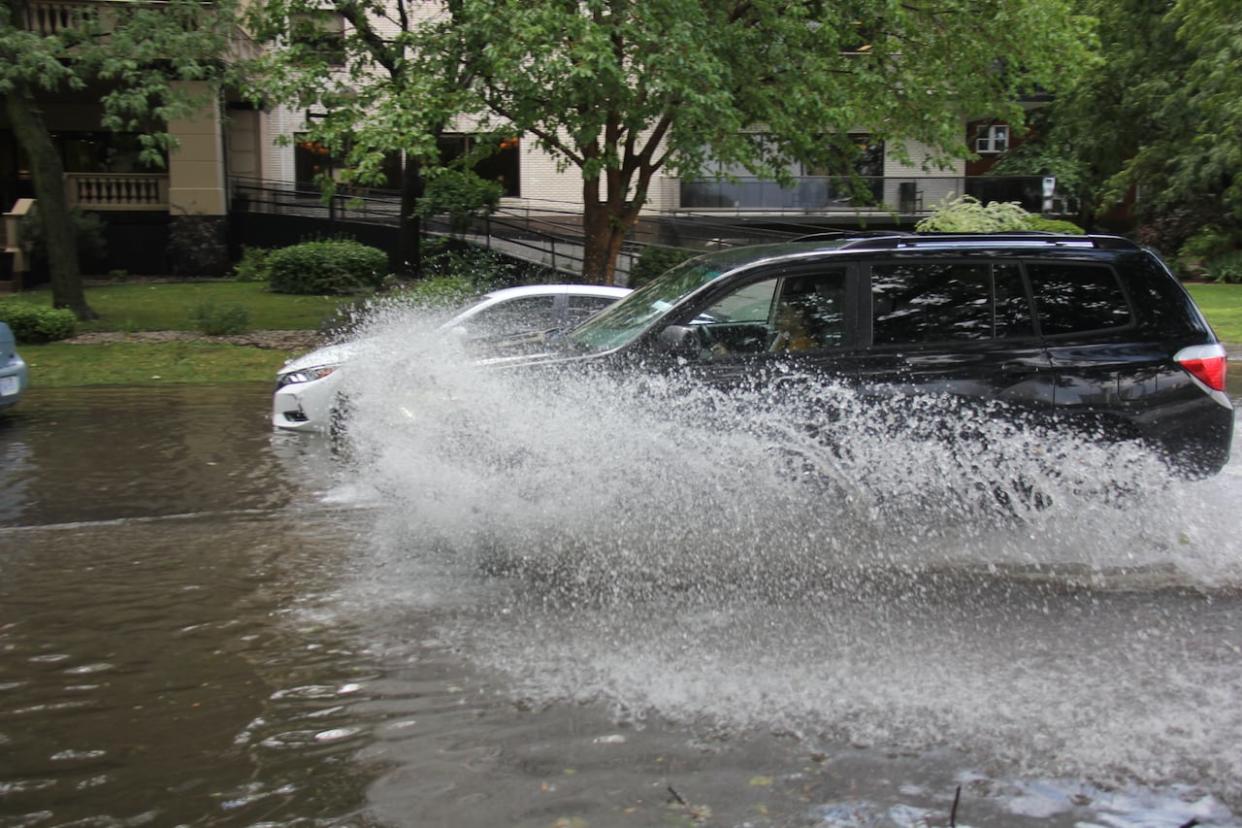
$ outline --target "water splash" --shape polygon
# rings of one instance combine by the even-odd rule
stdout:
[[[1067,435],[938,397],[876,401],[838,384],[791,388],[768,377],[726,392],[678,375],[486,366],[406,312],[380,314],[345,380],[352,413],[345,445],[357,477],[383,502],[372,553],[389,599],[455,607],[442,634],[509,678],[514,691],[535,701],[594,700],[637,722],[651,715],[737,728],[784,728],[811,738],[898,751],[950,747],[1035,774],[1208,786],[1224,796],[1242,797],[1240,621],[1236,591],[1242,583],[1242,555],[1229,504],[1240,493],[1233,467],[1214,481],[1180,482],[1142,446]]]

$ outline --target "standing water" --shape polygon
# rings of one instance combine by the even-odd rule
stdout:
[[[410,336],[408,319],[381,322],[346,378],[353,417],[338,441],[267,433],[268,388],[36,392],[0,425],[0,824],[783,825],[862,826],[947,824],[959,788],[956,825],[1242,825],[1242,646],[1236,464],[1209,482],[1176,482],[1134,446],[1099,447],[924,400],[915,413],[867,404],[840,388],[808,389],[792,398],[760,388],[728,396],[673,379],[515,375],[474,367],[448,343]],[[832,437],[805,426],[831,411]],[[971,440],[939,440],[946,422]]]

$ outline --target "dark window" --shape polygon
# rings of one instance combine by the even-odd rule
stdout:
[[[328,10],[318,10],[293,14],[290,24],[290,39],[294,44],[306,48],[330,66],[343,66],[346,61],[344,18],[338,13]]]
[[[876,266],[872,272],[873,340],[876,345],[914,344],[942,341],[979,340],[1028,336],[1033,334],[1030,310],[1019,269],[1013,265],[913,263]]]
[[[1027,268],[1037,305],[1041,329],[1044,335],[1055,335],[1125,326],[1131,322],[1131,312],[1114,272],[1109,267],[1083,264],[1029,264]]]
[[[441,164],[447,165],[460,159],[482,178],[500,183],[504,189],[502,194],[507,197],[520,197],[520,140],[515,137],[504,138],[493,144],[473,135],[443,134],[437,140]]]
[[[921,263],[876,266],[872,272],[873,340],[875,345],[908,344],[954,340],[979,340],[992,338],[994,334],[993,306],[989,265]]]
[[[592,296],[568,296],[567,322],[570,327],[575,326],[617,301],[615,297],[602,296],[598,297]]]
[[[1031,309],[1023,284],[1020,270],[1017,265],[993,265],[993,274],[995,297],[995,338],[1025,337],[1034,335]]]
[[[786,278],[783,282],[775,316],[776,335],[771,351],[809,351],[837,347],[844,343],[845,274],[843,270]]]
[[[506,334],[545,330],[556,326],[553,296],[533,296],[513,299],[484,309],[466,321],[463,326],[471,337],[486,336],[494,336]]]
[[[318,188],[317,178],[322,175],[330,175],[336,163],[332,153],[329,148],[313,140],[308,134],[299,133],[294,136],[295,174],[296,186],[300,188]]]

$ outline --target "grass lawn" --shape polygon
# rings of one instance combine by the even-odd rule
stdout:
[[[1242,344],[1242,285],[1224,284],[1207,284],[1193,283],[1185,285],[1221,340],[1231,344]]]
[[[195,341],[162,343],[112,343],[85,345],[58,343],[20,346],[20,353],[29,365],[32,387],[56,387],[98,385],[142,385],[151,386],[182,383],[273,382],[276,370],[292,354],[281,351]]]
[[[252,330],[314,330],[340,304],[352,301],[351,297],[327,296],[300,296],[267,292],[265,283],[251,282],[211,281],[150,284],[135,283],[86,288],[87,301],[102,318],[78,325],[81,332],[112,331],[195,330],[189,314],[197,305],[210,302],[218,306],[238,304],[248,308]],[[47,306],[51,303],[50,290],[37,290],[18,294],[0,301],[22,301]]]

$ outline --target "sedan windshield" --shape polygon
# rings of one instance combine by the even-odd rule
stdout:
[[[567,336],[568,342],[590,351],[604,351],[625,345],[636,338],[656,320],[672,308],[681,298],[714,280],[724,271],[718,263],[699,259],[692,259],[667,272],[570,332]]]

